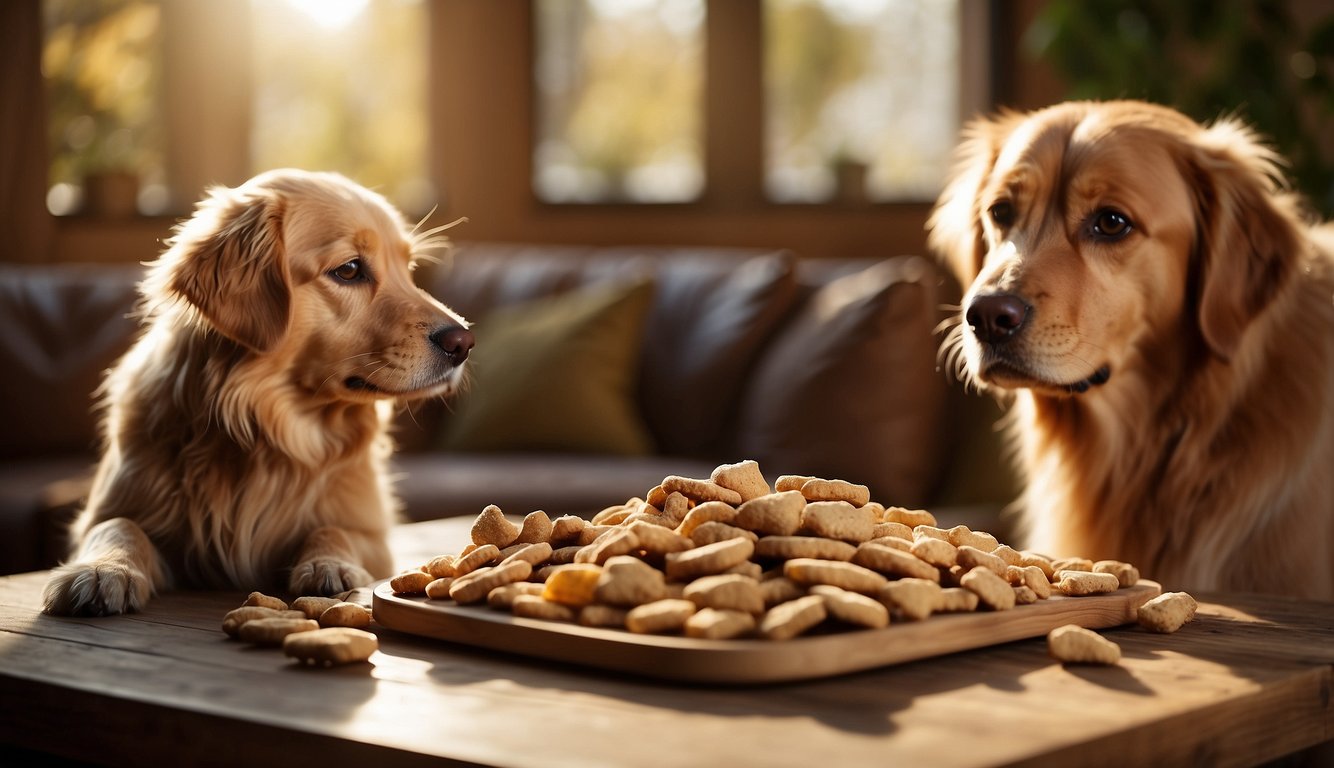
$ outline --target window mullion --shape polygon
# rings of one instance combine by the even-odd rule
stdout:
[[[240,185],[249,175],[250,136],[252,108],[250,3],[220,3],[213,0],[163,0],[163,94],[167,156],[167,173],[172,211],[189,210],[202,189],[214,184]]]
[[[711,207],[721,210],[758,207],[764,200],[763,36],[762,0],[708,0],[705,26],[705,102],[704,109],[706,200]]]

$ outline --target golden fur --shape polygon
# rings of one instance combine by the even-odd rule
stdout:
[[[447,395],[459,386],[472,340],[464,321],[413,285],[410,270],[416,250],[433,245],[428,233],[414,234],[385,199],[339,176],[287,170],[262,174],[236,189],[215,188],[180,227],[141,285],[145,332],[103,384],[104,450],[87,506],[72,528],[75,556],[54,572],[44,594],[47,613],[107,615],[140,609],[154,591],[170,586],[288,590],[297,594],[332,594],[390,575],[392,565],[385,538],[395,507],[385,465],[391,446],[385,430],[390,401]]]
[[[1007,418],[1027,487],[1018,505],[1021,536],[1027,546],[1047,553],[1128,560],[1169,589],[1262,591],[1334,599],[1334,228],[1309,225],[1282,183],[1277,158],[1242,124],[1229,118],[1204,127],[1168,108],[1126,101],[1063,104],[1029,114],[1007,114],[973,123],[958,151],[958,164],[930,219],[930,243],[966,287],[960,319],[941,350],[964,377],[980,388],[1013,401]]]

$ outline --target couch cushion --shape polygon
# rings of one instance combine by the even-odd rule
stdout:
[[[942,441],[941,416],[947,382],[935,369],[936,345],[934,331],[939,315],[935,293],[935,273],[929,262],[912,256],[883,261],[825,282],[812,273],[813,293],[764,351],[746,389],[736,440],[740,455],[756,459],[767,473],[808,474],[868,484],[877,502],[910,506],[925,504],[938,479]],[[812,262],[803,269],[849,271],[847,265]]]
[[[623,284],[602,284],[495,310],[473,328],[478,342],[470,358],[470,387],[454,401],[439,444],[449,451],[542,451],[643,455],[654,448],[635,402],[639,351],[642,341],[645,315],[653,294],[653,282],[641,280]]]
[[[96,448],[97,436],[93,394],[104,373],[133,342],[139,324],[129,316],[137,299],[136,284],[145,271],[137,266],[69,265],[34,267],[0,266],[0,382],[0,457],[48,455],[69,452],[90,453]]]
[[[571,514],[589,517],[604,508],[636,496],[642,497],[669,474],[707,478],[714,465],[696,461],[652,456],[636,457],[587,455],[414,453],[394,455],[392,465],[397,477],[395,488],[402,504],[402,518],[413,521],[465,515],[476,516],[487,504],[495,504],[508,514],[521,515],[540,509],[552,516]]]
[[[644,341],[640,406],[664,454],[721,457],[729,444],[744,381],[762,345],[795,301],[796,287],[791,257],[780,253],[730,260],[697,254],[678,254],[656,271],[659,287],[654,309],[649,318]]]
[[[424,266],[418,273],[419,285],[473,323],[497,308],[564,293],[588,281],[584,274],[589,249],[569,246],[477,243],[458,245],[442,264]]]
[[[732,248],[595,247],[490,243],[460,245],[449,263],[422,273],[423,287],[469,319],[484,324],[488,314],[501,306],[567,292],[584,285],[651,275],[657,287],[647,319],[639,361],[639,404],[659,452],[666,454],[718,457],[728,441],[744,378],[759,349],[795,301],[794,257],[789,252]],[[405,423],[400,431],[403,443],[413,446],[414,426]],[[413,410],[417,417],[430,414],[422,409]]]

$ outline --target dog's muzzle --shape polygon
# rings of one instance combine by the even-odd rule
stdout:
[[[438,386],[444,382],[456,379],[475,344],[474,334],[467,329],[457,325],[446,325],[435,329],[427,337],[432,346],[441,352],[421,373],[418,379],[410,388],[428,388]],[[349,390],[380,395],[386,390],[362,376],[350,376],[344,380],[344,386]],[[403,395],[404,391],[397,391],[393,394]]]
[[[1007,370],[1011,376],[1030,379],[1037,383],[1042,383],[1029,371],[1021,356],[1008,346],[1024,329],[1031,316],[1032,307],[1017,295],[1006,293],[977,294],[969,303],[965,313],[965,320],[977,340],[987,351],[993,370]],[[1110,365],[1102,365],[1086,378],[1070,383],[1044,382],[1072,394],[1079,394],[1106,383],[1111,377]]]

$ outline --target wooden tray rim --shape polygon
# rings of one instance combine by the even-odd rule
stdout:
[[[1095,630],[1135,622],[1138,606],[1162,592],[1159,583],[1142,579],[1137,585],[1106,594],[1076,597],[1057,596],[1002,612],[983,611],[936,615],[919,622],[896,622],[883,629],[857,629],[809,635],[783,641],[755,639],[709,640],[673,635],[640,635],[624,630],[586,627],[563,622],[524,618],[484,606],[461,606],[453,602],[395,594],[387,581],[373,591],[373,613],[377,622],[388,629],[509,653],[680,682],[735,684],[792,682],[855,672],[1045,635],[1059,626],[1073,623]]]

